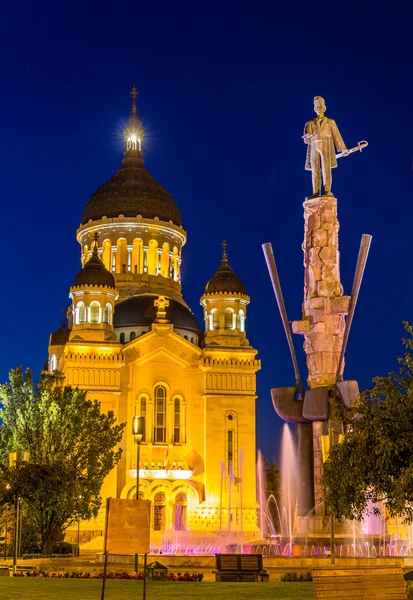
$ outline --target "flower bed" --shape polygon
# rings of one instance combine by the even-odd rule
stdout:
[[[79,579],[103,579],[103,572],[99,573],[94,573],[78,571],[69,571],[65,572],[61,571],[47,571],[40,569],[39,570],[27,571],[17,571],[16,576],[19,577],[31,577]],[[131,572],[121,571],[113,572],[109,571],[106,575],[106,579],[116,579],[143,580],[143,573],[139,572]],[[203,577],[203,573],[170,573],[168,575],[168,581],[202,581]]]

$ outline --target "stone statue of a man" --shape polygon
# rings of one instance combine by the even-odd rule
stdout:
[[[306,123],[303,136],[304,142],[308,145],[305,168],[307,170],[311,170],[312,174],[313,195],[308,197],[309,199],[317,197],[321,195],[328,196],[334,196],[331,192],[332,176],[332,168],[337,167],[337,163],[335,151],[343,152],[344,156],[347,152],[347,149],[334,120],[330,119],[325,116],[326,107],[324,99],[320,96],[314,97],[314,107],[317,117]],[[322,175],[324,190],[321,192],[321,173]]]

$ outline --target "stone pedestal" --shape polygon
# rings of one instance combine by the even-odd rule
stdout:
[[[348,311],[350,296],[344,296],[340,279],[338,237],[339,225],[337,217],[337,200],[333,197],[321,197],[304,202],[304,240],[303,244],[304,260],[304,298],[302,320],[293,322],[293,332],[304,335],[304,348],[307,359],[309,389],[335,384],[337,368],[342,344],[345,324],[344,318]]]
[[[339,227],[337,216],[337,200],[333,197],[321,197],[304,201],[304,240],[303,244],[304,260],[304,301],[302,307],[302,320],[293,322],[293,332],[304,336],[304,346],[308,370],[308,384],[311,389],[330,386],[336,384],[338,363],[342,346],[345,320],[350,301],[350,296],[344,296],[340,276],[338,237]],[[326,514],[322,504],[323,492],[320,483],[322,468],[321,436],[325,434],[323,421],[313,421],[313,461],[315,513],[320,516]]]

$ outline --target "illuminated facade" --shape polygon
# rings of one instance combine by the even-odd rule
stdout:
[[[256,373],[261,366],[246,336],[246,315],[249,298],[242,282],[229,265],[225,245],[220,266],[206,287],[201,299],[205,322],[203,330],[182,297],[180,276],[183,246],[187,240],[179,209],[170,194],[154,180],[144,166],[142,147],[144,132],[136,109],[136,92],[134,88],[132,112],[125,130],[126,147],[122,167],[88,200],[77,235],[81,248],[82,267],[70,289],[71,304],[67,323],[49,337],[49,370],[58,369],[64,373],[68,384],[79,387],[101,402],[102,410],[113,410],[119,422],[126,422],[120,462],[107,478],[102,489],[102,497],[134,498],[136,493],[137,452],[132,433],[132,420],[135,415],[144,416],[146,425],[140,453],[140,496],[152,501],[152,540],[155,544],[179,537],[202,539],[218,535],[245,537],[257,536],[255,408],[256,396]],[[82,533],[103,530],[104,508],[97,519],[80,525]],[[96,536],[96,549],[102,539]]]

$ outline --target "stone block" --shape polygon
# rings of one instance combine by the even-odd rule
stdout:
[[[341,296],[339,297],[335,297],[330,300],[330,312],[333,314],[338,314],[345,315],[348,313],[349,305],[351,300],[351,296]]]
[[[327,232],[325,229],[314,229],[312,233],[312,245],[315,247],[322,247],[327,246],[328,241],[328,237]]]
[[[334,315],[328,314],[326,318],[326,332],[330,334],[338,334],[342,333],[344,326],[344,318],[340,315]]]
[[[334,221],[337,221],[337,215],[336,206],[330,205],[331,206],[325,208],[322,212],[321,219],[321,223],[334,223]]]
[[[326,311],[328,305],[328,301],[326,298],[316,297],[310,299],[304,303],[304,310],[307,312],[314,310]]]
[[[338,252],[336,248],[331,246],[328,246],[321,248],[318,254],[318,258],[324,263],[329,266],[333,267],[338,265],[338,258],[339,260]]]
[[[292,329],[293,333],[300,334],[305,333],[310,331],[310,325],[308,319],[302,319],[304,320],[293,321],[292,324]]]
[[[314,352],[326,353],[330,353],[334,351],[334,336],[330,334],[325,333],[321,335],[316,333],[310,333],[308,336],[311,342],[312,347]]]
[[[315,310],[311,310],[310,312],[309,310],[308,316],[310,323],[310,328],[312,332],[315,324],[325,322],[327,315],[329,314],[325,311]]]
[[[328,248],[322,248],[320,251],[320,248],[310,248],[309,252],[308,253],[308,261],[310,265],[315,265],[319,264],[321,265],[320,253]]]
[[[328,386],[333,386],[336,381],[336,376],[335,371],[334,373],[330,373],[311,375],[307,379],[309,387],[312,388]]]
[[[306,335],[305,337],[303,347],[306,354],[307,355],[311,354],[313,351],[311,341]]]
[[[308,226],[307,224],[308,229],[315,229],[320,227],[321,218],[319,213],[315,212],[308,216],[308,222],[307,220]]]
[[[326,297],[330,297],[340,296],[342,293],[342,286],[340,282],[333,280],[322,281],[317,282],[317,292],[319,296]]]

